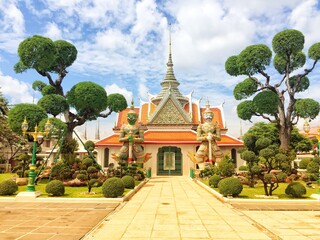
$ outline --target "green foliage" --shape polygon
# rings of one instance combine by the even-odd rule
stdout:
[[[112,178],[109,178],[103,183],[102,188],[102,192],[105,197],[110,198],[115,198],[123,195],[125,187],[123,182],[120,178],[114,177],[110,177]]]
[[[244,120],[249,120],[249,122],[254,114],[255,116],[255,106],[252,100],[247,100],[242,102],[237,106],[237,113],[238,117]]]
[[[239,166],[238,170],[241,171],[248,171],[248,166],[246,165],[241,165],[243,166]]]
[[[263,92],[259,92],[253,99],[253,103],[257,113],[262,114],[273,114],[277,113],[278,109],[278,97],[274,92],[270,91],[261,91]]]
[[[237,84],[234,89],[233,94],[236,100],[240,100],[245,99],[253,95],[256,91],[258,87],[258,85],[256,79],[248,78],[243,81]]]
[[[84,145],[85,145],[85,148],[92,152],[95,148],[95,143],[93,141],[89,140],[87,141],[86,141]]]
[[[201,170],[200,171],[199,176],[202,178],[208,178],[215,174],[217,171],[217,167],[215,166],[211,167],[207,167]]]
[[[95,83],[91,82],[80,82],[71,88],[71,89],[67,94],[67,101],[69,105],[75,108],[80,116],[83,116],[90,120],[96,119],[100,112],[106,110],[107,106],[107,95],[105,89],[99,85]]]
[[[317,61],[318,60],[320,59],[320,43],[316,43],[314,44],[309,48],[308,55],[309,58]]]
[[[232,162],[232,159],[227,155],[225,155],[223,159],[218,163],[217,172],[217,174],[221,176],[222,177],[229,177],[233,175],[235,171],[235,166]]]
[[[55,60],[51,67],[52,70],[59,73],[60,69],[64,69],[72,65],[75,60],[76,60],[77,56],[77,50],[75,47],[75,46],[68,42],[63,40],[58,40],[53,42],[56,50],[55,55]]]
[[[94,174],[98,172],[98,169],[94,166],[89,166],[87,170],[88,174]]]
[[[19,44],[18,53],[20,59],[20,63],[27,68],[31,68],[36,69],[40,71],[48,71],[53,63],[55,59],[55,55],[56,51],[53,41],[51,39],[40,36],[35,35],[26,39]],[[19,68],[15,68],[16,72],[21,72]]]
[[[300,198],[304,195],[306,194],[306,189],[304,185],[303,185],[299,182],[292,182],[294,183],[290,183],[285,190],[285,194],[286,194],[292,197],[296,198]]]
[[[46,86],[42,88],[41,92],[43,96],[54,94],[59,94],[59,92],[56,88],[51,85],[46,85]]]
[[[47,194],[54,196],[63,196],[65,192],[65,188],[62,181],[56,180],[52,180],[47,184],[45,189]]]
[[[220,193],[224,196],[230,196],[230,195],[234,197],[238,196],[241,192],[243,188],[243,187],[240,180],[236,178],[232,177],[228,177],[221,180],[220,181],[218,184],[218,188]]]
[[[297,99],[297,100],[294,106],[294,110],[296,114],[303,118],[307,119],[308,118],[311,120],[317,117],[318,114],[320,110],[320,104],[316,101],[312,99],[308,98],[304,99]]]
[[[78,149],[79,145],[76,139],[72,139],[72,140],[67,141],[69,142],[64,142],[64,143],[61,148],[61,154],[68,154],[73,153]]]
[[[10,110],[8,116],[8,121],[9,125],[14,132],[17,133],[21,134],[22,132],[21,125],[25,118],[27,119],[28,123],[28,131],[34,131],[36,125],[38,125],[41,120],[47,118],[47,115],[45,110],[41,107],[35,104],[23,103],[21,104],[17,104],[11,109]]]
[[[6,180],[2,182],[0,182],[0,194],[1,196],[8,195],[13,195],[17,190],[18,192],[18,186],[16,182],[12,180]]]
[[[16,155],[15,159],[18,163],[13,170],[13,172],[16,172],[19,176],[19,177],[23,178],[24,177],[28,175],[25,175],[25,169],[26,171],[29,167],[30,162],[31,164],[31,156],[26,153],[21,153],[17,155]]]
[[[247,47],[238,55],[237,59],[237,63],[238,69],[241,74],[249,75],[253,75],[261,71],[265,70],[267,66],[269,66],[271,61],[272,53],[268,46],[267,46],[263,44],[255,44],[257,45],[252,45]]]
[[[51,170],[52,177],[58,180],[66,180],[71,178],[72,174],[71,170],[68,164],[63,163],[59,163],[55,165]]]
[[[107,99],[107,107],[108,107],[110,111],[115,112],[119,112],[127,108],[127,102],[124,96],[120,94],[114,93],[115,94],[110,94]]]
[[[48,114],[52,114],[55,118],[58,114],[65,112],[64,111],[68,110],[69,107],[67,103],[65,98],[63,96],[55,94],[51,94],[43,96],[40,100],[39,100],[37,104],[43,108],[44,109],[45,109]]]
[[[122,177],[121,180],[123,181],[124,185],[124,187],[130,189],[134,189],[135,185],[135,181],[133,177],[128,175],[126,175]]]
[[[80,173],[76,175],[76,178],[81,181],[85,181],[88,180],[88,176],[85,174]]]
[[[47,84],[39,80],[35,80],[37,81],[34,81],[32,85],[32,89],[36,91],[40,91],[41,92],[43,88],[47,86]]]
[[[313,161],[310,161],[306,168],[308,173],[319,173],[319,164]]]
[[[241,102],[237,107],[237,113],[239,118],[250,121],[253,116],[260,117],[276,125],[278,129],[278,140],[280,143],[280,148],[285,151],[290,151],[291,130],[301,117],[313,119],[319,114],[320,110],[319,103],[307,100],[303,102],[296,99],[296,93],[308,90],[310,82],[306,76],[314,70],[320,55],[320,43],[312,46],[309,50],[309,57],[315,60],[310,68],[305,68],[304,65],[309,62],[303,52],[304,42],[304,36],[301,32],[292,29],[282,31],[275,35],[272,41],[272,45],[275,55],[273,64],[275,68],[282,76],[278,77],[273,73],[269,75],[266,71],[272,57],[272,52],[266,45],[260,44],[252,45],[245,48],[239,55],[228,58],[225,64],[226,71],[232,76],[245,75],[256,82],[250,86],[250,81],[246,79],[241,83],[237,84],[234,90],[234,95],[236,99],[241,100],[250,97],[254,98]],[[300,73],[295,71],[303,67]],[[277,79],[274,82],[273,78]]]
[[[88,167],[93,165],[93,160],[91,158],[87,156],[88,157],[84,157],[82,161],[82,164],[86,165]]]
[[[232,76],[236,76],[240,75],[237,64],[237,56],[233,56],[229,57],[225,63],[225,68],[227,73]]]
[[[299,168],[302,169],[307,169],[307,167],[311,160],[310,158],[302,158],[300,162],[299,163]]]
[[[50,123],[52,124],[52,128],[49,133],[48,138],[52,137],[53,136],[60,138],[61,137],[65,134],[67,130],[67,126],[65,122],[63,122],[59,119],[54,117],[50,118],[49,119]],[[38,126],[39,126],[39,129],[45,129],[45,124],[47,123],[48,119],[49,118],[46,118],[41,120]]]
[[[220,183],[221,177],[219,175],[215,174],[213,175],[209,178],[209,186],[214,187],[212,188],[217,188],[218,186],[219,181]]]
[[[277,174],[277,178],[279,182],[285,182],[286,179],[288,175],[284,172],[281,172]]]
[[[293,76],[289,78],[289,84],[291,88],[295,88],[296,90],[296,92],[302,92],[309,88],[310,84],[309,78],[305,76],[303,77],[295,76]]]
[[[272,47],[274,52],[283,55],[289,55],[303,50],[304,44],[304,36],[300,31],[292,29],[288,29],[280,32],[275,35],[272,41]]]

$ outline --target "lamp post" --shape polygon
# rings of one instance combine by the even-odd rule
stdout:
[[[320,158],[320,127],[318,127],[317,132],[317,134],[310,134],[310,127],[309,123],[307,119],[306,118],[303,126],[303,129],[306,134],[306,136],[315,136],[317,138],[318,142],[318,147],[317,145],[318,151],[317,153]],[[320,167],[319,165],[318,176],[318,195],[320,195]]]
[[[49,120],[49,118],[45,125],[45,132],[42,132],[38,131],[38,126],[35,126],[35,131],[33,132],[29,132],[27,131],[28,127],[28,123],[26,118],[25,118],[21,126],[24,137],[25,135],[26,134],[30,134],[33,138],[32,158],[32,161],[30,166],[30,170],[28,176],[28,183],[26,191],[29,192],[35,192],[35,182],[36,172],[35,174],[36,167],[36,163],[35,165],[36,160],[36,156],[37,140],[41,135],[45,135],[47,136],[52,127],[52,125]]]

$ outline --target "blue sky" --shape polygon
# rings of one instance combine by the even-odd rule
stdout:
[[[108,93],[121,92],[129,102],[133,96],[138,106],[139,99],[146,102],[148,94],[158,94],[161,88],[160,84],[166,72],[166,64],[168,57],[169,22],[171,23],[173,60],[175,75],[180,84],[180,93],[187,95],[192,91],[195,99],[208,98],[213,106],[224,103],[225,114],[230,135],[240,136],[240,122],[236,114],[237,101],[233,97],[232,92],[234,87],[243,77],[234,78],[227,75],[224,69],[224,63],[229,56],[236,55],[248,45],[259,43],[271,45],[272,37],[281,30],[292,28],[302,31],[305,36],[305,52],[314,43],[320,41],[320,21],[319,2],[314,0],[270,0],[266,1],[248,0],[172,0],[165,1],[145,0],[139,1],[127,0],[0,0],[0,82],[1,90],[9,103],[36,102],[41,96],[30,88],[34,80],[46,80],[31,70],[21,74],[14,74],[13,67],[18,60],[17,51],[19,43],[26,38],[36,34],[48,37],[54,40],[62,39],[71,42],[78,50],[78,56],[62,85],[66,91],[79,81],[95,81],[105,88]],[[301,97],[311,97],[319,101],[319,65],[310,76],[311,86],[309,90],[303,93]],[[110,133],[115,119],[115,113],[112,117],[100,120],[101,136],[105,136]],[[87,123],[92,138],[94,135],[96,122]],[[248,122],[242,122],[243,131],[247,130],[252,124]],[[281,77],[271,72],[272,77],[277,80]],[[320,120],[316,119],[311,125],[318,125]],[[202,106],[206,105],[203,99]],[[80,126],[79,131],[84,131]]]

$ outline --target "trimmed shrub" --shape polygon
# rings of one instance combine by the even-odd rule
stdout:
[[[238,170],[239,168],[239,171],[248,171],[248,166],[244,165],[243,166],[239,166]]]
[[[306,194],[306,189],[304,185],[303,185],[299,182],[292,182],[294,183],[290,183],[285,190],[285,193],[290,196],[295,198],[299,198],[303,196],[302,195]]]
[[[218,184],[221,179],[219,175],[215,174],[209,178],[209,186],[216,188],[218,187]]]
[[[98,172],[98,169],[97,168],[93,166],[89,166],[87,170],[88,174],[93,174]]]
[[[82,160],[82,164],[86,165],[86,167],[92,166],[93,165],[93,161],[90,157],[86,157]]]
[[[307,172],[310,173],[318,173],[319,171],[319,164],[313,161],[311,161],[307,166]]]
[[[227,177],[229,178],[222,179],[218,184],[219,191],[224,197],[231,195],[234,197],[238,196],[242,191],[243,187],[240,180],[236,178],[232,177]]]
[[[288,175],[284,172],[281,172],[276,175],[276,176],[279,182],[285,182],[286,178],[287,180]]]
[[[88,176],[86,174],[82,174],[80,173],[78,174],[77,174],[76,178],[81,181],[85,181],[88,180]]]
[[[60,196],[64,195],[65,191],[65,188],[62,181],[57,180],[53,180],[51,181],[46,185],[46,189],[45,189],[48,194],[54,196]]]
[[[133,189],[135,186],[135,181],[133,177],[128,175],[124,176],[120,179],[123,181],[124,185],[125,188],[129,189]]]
[[[12,180],[7,180],[0,183],[0,194],[1,196],[8,195],[12,195],[18,190],[18,186],[16,182]]]
[[[302,158],[300,162],[299,163],[299,168],[302,169],[306,169],[311,160],[310,158]]]
[[[110,177],[112,178],[109,178],[103,183],[102,188],[102,192],[105,197],[110,198],[115,198],[123,195],[125,187],[123,182],[120,178],[114,177]]]

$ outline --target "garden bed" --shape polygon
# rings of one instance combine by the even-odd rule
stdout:
[[[55,199],[61,201],[63,198],[64,202],[67,199],[72,200],[76,200],[93,199],[89,201],[96,199],[102,199],[112,201],[110,200],[117,201],[125,201],[129,199],[144,185],[146,181],[135,181],[135,189],[126,189],[122,197],[114,198],[105,198],[102,192],[102,187],[93,187],[89,194],[87,186],[77,187],[71,187],[65,186],[65,194],[62,196],[57,196],[53,197],[48,195],[45,190],[48,181],[47,179],[43,179],[39,181],[35,187],[37,192],[41,192],[41,195],[36,199],[46,199],[50,201],[50,199]],[[0,174],[0,182],[9,179],[14,179],[18,175],[9,173]],[[10,198],[14,199],[20,192],[26,191],[26,186],[19,186],[18,191],[14,195],[10,196],[0,196],[0,198]]]
[[[315,199],[310,196],[313,194],[317,194],[318,192],[318,187],[317,183],[313,183],[314,188],[306,187],[307,193],[301,198],[293,198],[285,194],[285,190],[288,184],[289,183],[279,183],[279,187],[274,191],[272,196],[270,198],[266,198],[271,201],[279,199],[294,200],[313,200]],[[251,188],[246,185],[243,185],[243,189],[239,196],[232,199],[263,199],[259,196],[265,196],[263,185],[262,183],[258,182],[255,186],[254,188]],[[218,188],[211,188],[208,183],[208,180],[194,179],[199,185],[201,185],[209,191],[213,193],[217,198],[224,201],[228,201],[229,198],[224,198],[219,192]],[[301,181],[305,186],[305,182]]]

